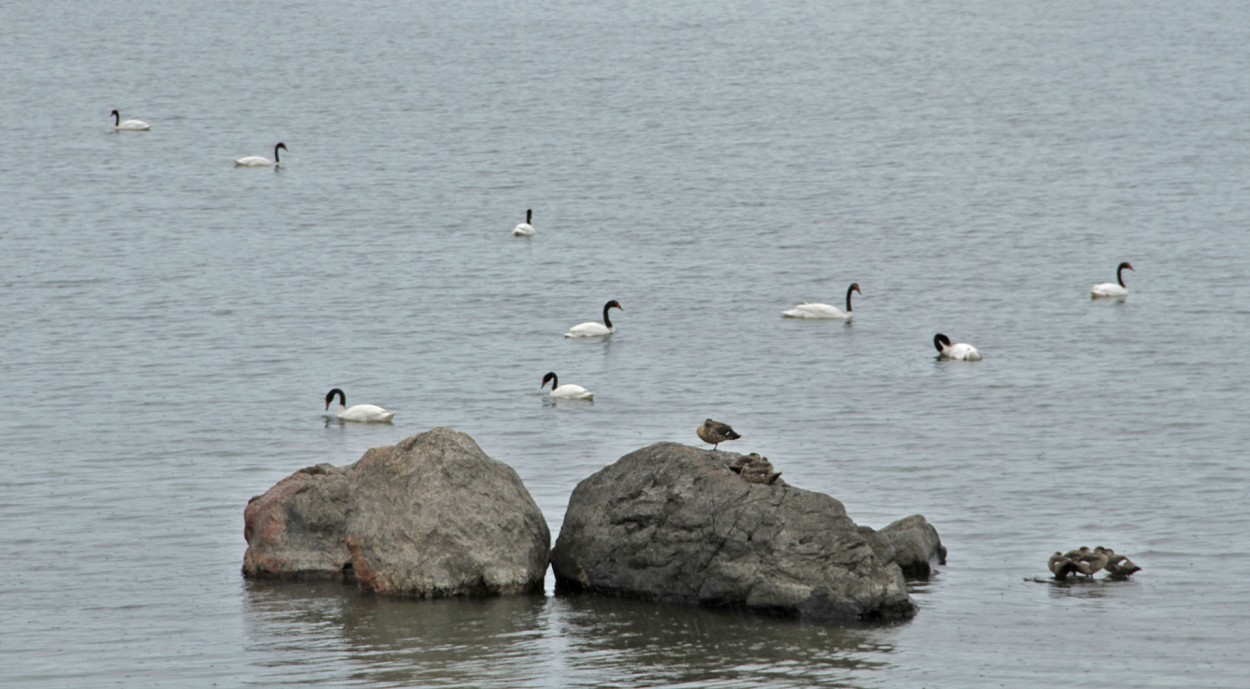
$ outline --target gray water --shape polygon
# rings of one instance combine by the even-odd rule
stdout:
[[[1129,2],[543,3],[120,2],[53,0],[0,6],[1,333],[0,542],[11,572],[0,588],[0,685],[29,687],[204,686],[1022,687],[1082,682],[1137,687],[1250,686],[1250,523],[1246,467],[1250,317],[1250,6],[1238,0]],[[950,565],[915,591],[919,615],[895,626],[824,625],[635,602],[559,597],[435,602],[379,600],[336,585],[291,586],[241,579],[245,502],[304,465],[354,462],[364,450],[443,424],[471,434],[489,454],[516,467],[556,533],[573,486],[623,454],[656,441],[698,442],[693,428],[707,416],[731,422],[745,438],[725,449],[766,454],[793,485],[835,495],[858,523],[875,526],[923,512],[950,547]],[[1126,584],[1062,587],[1036,582],[1051,551],[1101,543],[1128,554],[1145,569]],[[321,397],[337,385],[349,399],[400,410],[393,427],[326,423]],[[853,323],[784,321],[779,312],[803,300],[838,303],[851,280],[863,286]],[[624,304],[610,341],[570,342],[560,335],[614,297]],[[593,405],[549,405],[537,387],[546,370],[597,392]],[[982,363],[935,362],[931,338],[938,331],[981,348]],[[1119,261],[1132,261],[1127,301],[1091,302],[1089,285],[1112,280]],[[288,144],[281,171],[234,169],[231,158],[271,152],[278,140]],[[110,109],[153,123],[149,133],[114,133]],[[536,237],[509,236],[532,207]]]

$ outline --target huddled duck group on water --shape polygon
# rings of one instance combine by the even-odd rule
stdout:
[[[1099,571],[1106,571],[1111,579],[1124,580],[1141,569],[1125,556],[1116,553],[1110,548],[1098,546],[1091,550],[1087,545],[1064,553],[1057,550],[1049,559],[1048,567],[1056,580],[1066,580],[1069,575],[1077,574],[1092,579]]]

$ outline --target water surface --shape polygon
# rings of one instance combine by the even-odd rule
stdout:
[[[7,686],[687,686],[989,687],[1096,681],[1146,687],[1245,685],[1250,608],[1245,472],[1250,210],[1250,17],[1242,3],[828,3],[544,4],[473,2],[443,8],[401,4],[53,2],[0,10],[4,221],[0,228],[0,312],[3,318],[0,520],[14,575],[1,589],[0,684]],[[573,486],[623,454],[659,440],[695,443],[694,427],[707,416],[730,421],[745,438],[725,449],[765,453],[792,484],[837,496],[857,522],[878,527],[915,512],[935,523],[950,550],[949,567],[914,593],[921,610],[912,622],[888,627],[830,626],[628,602],[547,597],[483,602],[379,601],[336,586],[295,587],[242,581],[242,510],[249,498],[306,464],[354,462],[365,450],[443,424],[471,434],[489,454],[517,468],[556,533]],[[1111,545],[1145,568],[1128,584],[1063,588],[1033,582],[1052,550]],[[320,401],[329,387],[400,412],[393,427],[326,424]],[[862,284],[853,324],[786,321],[779,312],[803,300],[839,304],[850,281]],[[610,341],[568,342],[560,333],[616,298],[625,306]],[[537,388],[546,370],[596,391],[594,405],[547,405]],[[934,361],[933,333],[976,344],[986,357],[977,365]],[[1132,261],[1127,301],[1090,302],[1089,285],[1110,280],[1119,261]],[[231,158],[270,153],[278,140],[290,147],[282,171],[234,169]],[[113,133],[110,109],[153,123],[148,133]],[[533,239],[508,234],[534,208]]]

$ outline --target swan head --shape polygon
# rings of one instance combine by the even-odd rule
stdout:
[[[340,388],[333,388],[325,395],[325,408],[328,410],[332,401],[336,395],[339,396],[340,404],[345,406],[345,394]]]
[[[862,294],[860,287],[858,283],[852,283],[848,289],[848,294],[853,291],[853,292]]]
[[[1125,287],[1125,282],[1124,284],[1122,273],[1124,269],[1134,270],[1132,266],[1129,262],[1122,262],[1118,265],[1116,274],[1118,283],[1121,287]]]
[[[623,311],[623,307],[621,305],[618,301],[614,299],[607,302],[604,306],[604,312],[611,308],[615,308]]]
[[[554,390],[558,385],[558,380],[557,375],[553,372],[547,372],[544,376],[540,385],[540,389],[545,387],[549,381],[552,383],[552,389]]]
[[[941,333],[935,334],[933,341],[935,348],[940,352],[952,345],[951,340],[945,335]]]
[[[285,151],[288,150],[284,143],[280,142],[276,144],[275,149],[276,150],[280,149]]]

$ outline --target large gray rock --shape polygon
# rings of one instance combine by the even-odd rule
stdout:
[[[883,563],[836,498],[792,487],[779,478],[770,483],[749,482],[729,467],[739,455],[705,450],[674,443],[658,443],[629,454],[581,482],[574,491],[551,559],[559,592],[587,591],[715,606],[728,606],[824,619],[893,619],[911,616],[915,610],[898,565]]]
[[[249,545],[244,557],[243,574],[250,577],[338,579],[355,582],[361,589],[383,594],[427,597],[541,592],[548,560],[550,535],[543,515],[513,469],[487,456],[469,436],[447,428],[436,428],[391,446],[369,449],[356,464],[338,468],[325,464],[300,470],[250,501],[245,511],[245,537]]]

